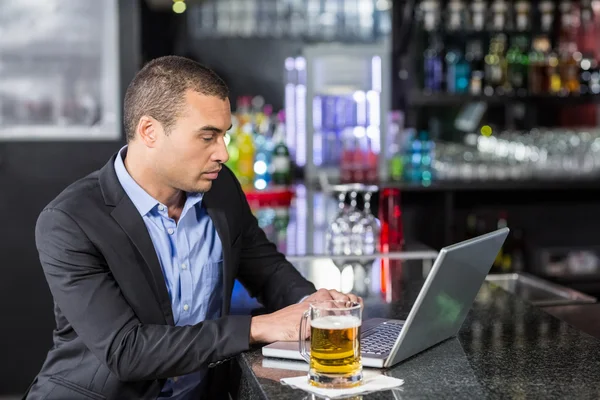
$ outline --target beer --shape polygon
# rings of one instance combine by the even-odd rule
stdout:
[[[310,366],[308,377],[309,382],[312,386],[331,388],[343,388],[354,387],[362,383],[362,370],[360,344],[360,329],[362,317],[362,308],[360,303],[345,301],[328,300],[310,303],[309,309],[304,313],[301,321],[299,334],[300,338],[299,345],[300,354]],[[310,352],[308,349],[306,337],[308,332],[307,324],[310,318]]]
[[[361,375],[360,328],[361,324],[361,320],[355,316],[347,315],[330,315],[311,321],[311,343],[310,368],[319,374],[352,376]]]

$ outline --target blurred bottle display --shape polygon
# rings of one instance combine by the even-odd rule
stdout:
[[[292,174],[290,153],[288,148],[285,143],[285,134],[284,130],[285,122],[285,114],[281,111],[278,115],[279,120],[275,131],[274,142],[274,147],[272,151],[273,183],[277,185],[290,185],[292,182]]]
[[[461,0],[422,0],[419,9],[419,19],[423,35],[423,73],[421,85],[424,92],[469,93],[475,95],[521,95],[532,94],[565,95],[600,94],[600,0],[531,1],[527,0],[476,0],[468,2]]]
[[[412,128],[406,128],[401,131],[396,128],[388,130],[398,138],[392,138],[394,143],[392,147],[393,152],[390,158],[389,164],[390,180],[400,182],[418,183],[424,185],[430,185],[434,179],[434,171],[433,166],[435,158],[435,144],[427,130],[422,130],[417,134],[416,130]]]
[[[379,94],[375,92],[356,91],[352,94],[346,95],[340,95],[324,94],[315,96],[313,100],[313,126],[314,130],[313,143],[313,159],[316,166],[339,167],[340,171],[340,179],[342,183],[375,183],[378,178],[379,140],[380,135],[378,121],[371,121],[373,115],[379,113]]]
[[[292,175],[293,169],[288,148],[285,143],[285,119],[282,111],[275,117],[271,104],[264,104],[264,99],[260,96],[253,97],[242,96],[237,99],[236,110],[232,116],[232,130],[227,133],[226,140],[230,159],[226,164],[236,175],[245,191],[260,190],[266,190],[275,186],[288,186],[292,184]]]
[[[192,34],[197,37],[262,37],[304,39],[328,41],[337,40],[361,42],[368,42],[388,36],[391,32],[391,0],[337,0],[333,1],[311,0],[206,0],[197,5],[191,5],[188,14],[191,21],[188,25]]]

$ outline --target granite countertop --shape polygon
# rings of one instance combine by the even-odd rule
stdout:
[[[600,341],[491,284],[485,281],[457,337],[448,340],[387,370],[373,370],[405,380],[402,388],[356,397],[366,399],[425,399],[541,398],[545,399],[586,398],[600,398]],[[241,374],[240,398],[265,399],[314,399],[307,393],[284,386],[279,382],[280,378],[304,375],[308,365],[302,362],[262,357],[260,347],[238,356]],[[406,317],[424,281],[421,263],[405,262],[395,268],[386,294],[371,292],[365,298],[364,318],[381,317],[402,319]]]

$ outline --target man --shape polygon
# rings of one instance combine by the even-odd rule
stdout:
[[[318,291],[295,270],[266,238],[252,214],[239,184],[230,170],[223,165],[228,159],[224,136],[232,124],[227,86],[214,72],[188,59],[171,56],[154,60],[145,66],[131,82],[124,100],[124,120],[128,143],[104,167],[70,186],[43,210],[36,225],[36,242],[42,266],[55,302],[56,329],[54,333],[54,345],[28,393],[29,399],[154,399],[158,398],[187,399],[209,397],[207,383],[214,368],[249,348],[251,344],[297,339],[300,318],[309,301],[332,299],[358,300],[356,296],[323,290]],[[268,308],[279,311],[260,316],[227,316],[235,277]]]

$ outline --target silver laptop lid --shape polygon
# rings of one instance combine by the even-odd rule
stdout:
[[[496,231],[449,246],[441,250],[408,316],[404,326],[384,366],[388,367],[420,352],[444,340],[457,334],[474,300],[509,232],[509,228],[503,228]]]

